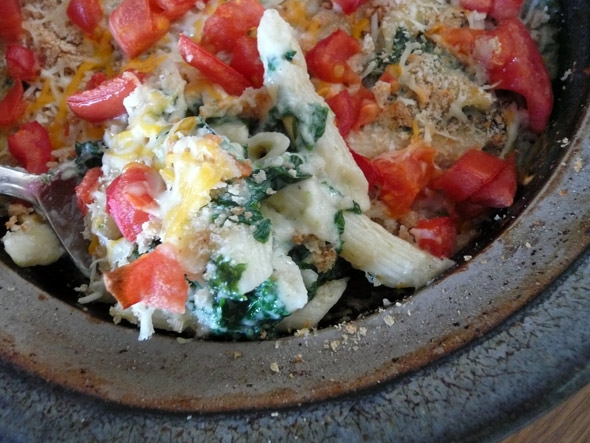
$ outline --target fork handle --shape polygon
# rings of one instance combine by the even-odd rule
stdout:
[[[39,183],[39,177],[16,169],[4,166],[0,166],[0,195],[5,195],[21,199],[36,205],[38,204],[36,192],[36,188]]]

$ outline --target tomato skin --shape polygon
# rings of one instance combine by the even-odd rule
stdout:
[[[461,7],[469,10],[487,13],[490,13],[494,0],[461,0],[460,3]]]
[[[26,109],[26,105],[23,99],[24,95],[24,89],[20,80],[16,80],[11,88],[0,103],[0,127],[8,127],[17,123],[24,113]]]
[[[358,153],[351,149],[349,149],[356,163],[359,167],[363,173],[368,182],[369,186],[369,191],[371,192],[377,189],[380,185],[382,181],[381,175],[370,159]]]
[[[179,41],[179,50],[182,57],[186,62],[197,69],[207,78],[211,81],[221,86],[228,94],[238,96],[242,94],[244,90],[252,85],[244,76],[212,54],[207,51],[189,38],[181,33]]]
[[[505,162],[503,167],[495,177],[488,183],[483,186],[468,199],[473,203],[492,208],[503,208],[512,206],[517,188],[517,174],[515,158],[513,153]]]
[[[220,51],[232,52],[236,43],[242,36],[246,35],[249,30],[258,26],[264,12],[264,8],[255,0],[231,0],[220,5],[210,17],[206,21],[203,28],[203,34],[200,44],[215,54]]]
[[[101,84],[107,80],[107,75],[101,72],[95,72],[88,81],[85,87],[85,90],[90,90],[96,88]]]
[[[70,96],[67,101],[70,110],[78,117],[84,120],[92,122],[98,122],[114,118],[126,113],[126,110],[123,103],[125,98],[131,94],[140,83],[139,79],[133,72],[125,72],[109,80],[104,81],[94,88],[76,93]]]
[[[11,153],[27,171],[33,174],[41,174],[47,172],[49,168],[46,164],[51,160],[52,146],[49,134],[47,130],[37,122],[33,121],[22,125],[17,132],[8,137],[8,145]]]
[[[435,150],[431,147],[424,143],[415,143],[402,150],[384,153],[371,160],[373,167],[377,170],[380,181],[379,185],[380,189],[379,197],[388,208],[390,216],[395,218],[405,215],[411,208],[420,191],[428,184],[436,170],[434,163]]]
[[[360,82],[360,78],[347,63],[348,59],[362,50],[360,43],[354,38],[342,30],[337,30],[329,36],[324,39],[319,41],[305,56],[309,72],[313,76],[322,80],[333,83],[357,84]]]
[[[440,258],[445,257],[449,257],[453,254],[456,242],[456,229],[454,221],[449,217],[439,217],[433,219],[421,220],[410,232],[415,238],[419,248],[426,251],[435,256]]]
[[[162,10],[162,14],[170,20],[176,19],[182,16],[192,8],[195,4],[197,0],[152,0],[152,3]]]
[[[104,280],[106,288],[116,299],[124,309],[134,305],[142,301],[148,306],[181,314],[185,312],[185,305],[188,295],[188,285],[185,278],[184,270],[177,258],[173,247],[167,244],[160,244],[154,250],[142,255],[135,261],[104,274]]]
[[[332,0],[333,4],[339,8],[344,14],[348,15],[356,11],[362,4],[366,3],[367,0]]]
[[[34,52],[20,45],[14,44],[7,45],[6,56],[8,75],[14,79],[20,79],[26,81],[32,81],[38,76],[38,65]]]
[[[443,44],[459,56],[480,64],[486,69],[490,83],[495,85],[495,89],[508,90],[523,96],[526,100],[529,116],[529,126],[532,131],[537,132],[543,131],[547,125],[553,107],[553,93],[550,78],[540,53],[535,43],[532,39],[526,27],[517,18],[509,18],[500,21],[498,26],[494,30],[485,31],[466,28],[443,28],[437,31]],[[499,52],[491,48],[501,47]]]
[[[135,58],[148,49],[168,32],[170,24],[169,19],[162,14],[156,13],[152,10],[149,0],[123,0],[120,4],[111,14],[109,18],[109,27],[112,34],[117,43],[125,54],[130,58]]]
[[[519,16],[524,0],[461,0],[461,6],[466,9],[485,13],[498,20],[509,18],[514,18]]]
[[[327,99],[326,101],[336,116],[336,122],[340,133],[345,139],[352,129],[357,131],[364,125],[370,123],[375,120],[379,112],[379,108],[376,103],[372,94],[368,89],[361,87],[357,93],[353,95],[346,89]]]
[[[99,180],[103,175],[101,167],[96,167],[88,170],[82,180],[75,189],[78,207],[85,216],[88,210],[87,206],[93,202],[92,194],[99,188]]]
[[[472,149],[467,151],[447,170],[441,175],[433,180],[432,184],[433,188],[444,191],[447,196],[457,203],[466,200],[488,183],[503,169],[505,163],[502,159],[482,151],[476,149]]]
[[[519,16],[521,11],[524,0],[494,0],[494,3],[490,15],[497,20],[500,20],[508,18],[515,18]]]
[[[355,101],[348,91],[346,89],[327,99],[326,102],[332,110],[336,116],[336,122],[340,133],[345,139],[355,124],[359,110]]]
[[[92,36],[103,18],[104,14],[99,0],[71,0],[66,11],[68,18],[86,34]]]
[[[498,83],[497,88],[513,91],[525,97],[529,115],[529,127],[536,132],[542,132],[547,125],[553,106],[553,94],[550,78],[540,53],[535,43],[532,39],[526,27],[517,19],[507,19],[500,22],[499,26],[494,31],[495,35],[500,39],[503,45],[509,46],[508,40],[514,49],[513,53],[505,54],[504,63],[487,65],[491,83]]]
[[[154,217],[147,211],[156,207],[155,197],[164,189],[164,182],[156,171],[141,163],[131,163],[126,166],[121,174],[113,180],[106,190],[107,203],[106,205],[107,213],[111,215],[122,234],[128,241],[135,241],[138,234],[142,232],[142,225]]]
[[[7,42],[13,42],[18,40],[22,32],[22,18],[20,10],[19,0],[2,0],[2,14],[0,14],[0,40]]]
[[[232,58],[229,66],[233,68],[245,77],[251,83],[254,88],[259,88],[263,86],[264,67],[260,57],[257,45],[257,39],[244,35],[237,40],[232,52]]]

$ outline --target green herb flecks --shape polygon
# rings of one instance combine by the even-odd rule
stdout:
[[[283,56],[283,58],[290,62],[293,60],[296,54],[296,51],[294,50],[289,50],[291,51],[287,51]]]
[[[306,103],[296,108],[292,107],[288,104],[288,100],[279,98],[277,105],[272,108],[262,126],[262,129],[266,131],[270,130],[284,133],[293,141],[292,145],[297,152],[313,150],[317,141],[321,138],[325,131],[328,113],[328,107],[315,103]]]
[[[318,277],[311,287],[307,287],[309,299],[312,299],[315,295],[319,287],[329,281],[342,278],[350,274],[352,269],[349,263],[340,257],[336,259],[333,266],[327,271],[323,272],[319,272],[313,261],[313,254],[303,245],[297,245],[289,251],[289,255],[300,269],[308,269],[312,270],[318,274]]]
[[[209,288],[213,295],[212,309],[208,313],[207,320],[211,328],[211,334],[216,335],[237,338],[243,338],[252,339],[259,338],[263,335],[272,335],[276,324],[289,313],[279,299],[278,286],[274,280],[268,279],[252,291],[239,297],[228,298],[224,293],[219,291],[219,285],[212,285],[208,282]],[[242,272],[237,269],[230,273],[230,278]]]
[[[224,300],[233,300],[242,301],[246,300],[246,296],[240,293],[238,289],[238,283],[242,275],[246,268],[246,264],[241,263],[237,264],[232,264],[230,260],[222,256],[218,256],[211,259],[211,271],[209,277],[206,281],[209,288],[214,294],[217,301],[220,302]]]
[[[97,140],[93,141],[77,142],[76,141],[75,146],[76,157],[75,162],[79,169],[84,171],[96,167],[100,167],[102,163],[102,158],[106,148],[105,143],[101,140]]]
[[[236,198],[236,194],[229,190],[214,198],[210,203],[214,216],[214,221],[231,222],[253,226],[253,236],[259,242],[264,243],[269,239],[271,231],[271,222],[262,215],[261,208],[261,202],[277,191],[290,184],[296,183],[311,176],[302,172],[300,168],[304,162],[299,156],[292,154],[284,154],[283,165],[254,170],[250,176],[230,183],[230,187],[234,184],[240,190],[239,195],[246,198],[245,202],[240,198]]]

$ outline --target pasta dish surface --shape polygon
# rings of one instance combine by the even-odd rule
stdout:
[[[477,235],[479,223],[513,204],[519,182],[517,159],[546,127],[552,108],[551,72],[553,49],[552,3],[515,0],[344,0],[319,1],[277,0],[42,0],[27,2],[7,0],[6,18],[0,18],[0,53],[4,60],[0,125],[3,162],[40,175],[59,168],[74,168],[82,179],[76,191],[94,261],[90,281],[80,289],[80,303],[108,302],[115,323],[124,320],[140,326],[139,339],[148,339],[157,328],[200,336],[256,339],[316,326],[343,295],[352,269],[362,272],[371,284],[397,288],[420,288],[454,265],[453,256]],[[7,232],[3,239],[5,250],[19,266],[49,265],[64,252],[43,218],[27,205],[14,201],[7,206]]]

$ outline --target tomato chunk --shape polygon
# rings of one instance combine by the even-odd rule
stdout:
[[[99,0],[70,0],[66,13],[69,19],[77,26],[88,35],[92,36],[103,18],[104,14]]]
[[[49,170],[47,163],[51,160],[52,146],[48,131],[41,125],[35,121],[23,124],[17,132],[8,137],[8,145],[11,153],[28,172],[35,174],[42,174]]]
[[[229,94],[238,96],[241,95],[246,88],[252,86],[248,79],[241,74],[236,70],[222,61],[214,55],[210,53],[186,36],[181,33],[179,41],[179,50],[182,57],[187,63],[196,68],[209,80],[219,85]]]
[[[137,163],[131,163],[126,166],[123,171],[106,189],[107,205],[107,211],[113,218],[120,231],[127,240],[134,241],[142,230],[142,225],[154,217],[149,211],[153,211],[158,206],[154,198],[165,189],[164,182],[156,171],[143,164]]]
[[[380,178],[380,191],[379,198],[387,205],[389,212],[392,217],[404,216],[411,208],[420,191],[429,183],[436,169],[434,163],[435,149],[422,142],[411,145],[403,150],[384,153],[373,159],[372,163]]]
[[[136,260],[126,265],[104,274],[104,280],[106,288],[116,299],[124,309],[134,305],[142,301],[148,306],[180,314],[185,312],[185,305],[188,295],[188,286],[183,269],[177,258],[173,248],[166,244],[160,244],[152,251],[142,255]]]
[[[379,108],[372,94],[368,89],[361,87],[357,93],[351,95],[348,90],[343,90],[337,94],[325,100],[336,116],[336,121],[339,131],[344,138],[353,130],[357,131],[364,125],[370,123],[376,119],[379,112]]]
[[[333,96],[325,100],[336,116],[336,122],[340,133],[344,138],[349,134],[355,123],[359,112],[358,106],[358,102],[354,100],[348,90],[344,90]]]
[[[361,52],[361,45],[356,39],[342,30],[337,30],[325,39],[319,41],[306,55],[306,60],[310,74],[315,77],[328,82],[337,83],[356,84],[360,82],[360,78],[347,63],[350,57]]]
[[[495,156],[479,150],[471,149],[461,156],[454,165],[447,170],[440,176],[433,180],[432,184],[434,188],[444,191],[448,197],[454,201],[459,202],[466,200],[478,191],[485,185],[492,181],[505,166],[505,161]]]
[[[99,180],[103,175],[100,167],[96,167],[88,170],[79,185],[74,189],[77,197],[77,204],[82,213],[86,214],[88,210],[88,205],[93,202],[93,198],[92,194],[99,188]]]
[[[22,32],[22,18],[20,10],[19,0],[2,0],[2,12],[0,15],[0,40],[4,40],[6,42],[13,42],[18,40]]]
[[[101,72],[95,72],[90,78],[87,83],[85,87],[85,90],[90,90],[95,88],[107,80],[106,74],[105,74]]]
[[[460,56],[466,56],[486,69],[491,84],[495,85],[496,89],[508,90],[523,96],[526,100],[529,116],[529,126],[532,131],[541,132],[547,125],[553,107],[553,93],[550,78],[540,53],[528,30],[518,19],[510,18],[501,21],[494,30],[485,31],[466,28],[442,28],[439,33],[443,44]]]
[[[17,123],[24,113],[26,108],[26,104],[23,99],[24,91],[21,80],[16,80],[11,88],[0,103],[0,127],[8,127]]]
[[[341,11],[345,14],[348,15],[356,11],[362,4],[366,3],[367,0],[332,0],[335,7]]]
[[[419,248],[428,252],[437,257],[449,257],[453,254],[456,242],[456,229],[454,221],[449,217],[439,217],[434,219],[422,220],[409,231],[414,237]]]
[[[127,112],[122,101],[131,94],[140,83],[138,78],[133,72],[125,72],[109,80],[104,81],[94,88],[76,93],[70,96],[67,101],[69,107],[72,112],[81,119],[93,122],[98,122],[117,117]]]
[[[168,19],[173,20],[178,18],[182,16],[192,8],[195,4],[197,0],[153,0],[153,4],[157,5],[163,12],[162,12]]]
[[[228,52],[232,51],[237,41],[251,29],[258,26],[265,9],[255,0],[231,0],[220,5],[210,17],[206,21],[203,28],[203,34],[200,44],[215,53],[224,50]]]
[[[368,182],[370,191],[376,190],[380,186],[382,179],[379,172],[370,159],[350,149],[353,158],[365,176]]]
[[[497,175],[488,183],[483,186],[471,196],[469,200],[473,203],[492,208],[502,208],[509,207],[513,204],[517,186],[517,173],[514,153],[505,162],[503,167]]]
[[[6,56],[8,75],[14,79],[19,79],[27,81],[32,81],[37,77],[38,71],[38,65],[34,52],[20,45],[14,44],[7,45]]]
[[[114,38],[124,53],[130,58],[135,58],[148,49],[162,37],[167,33],[170,23],[169,19],[162,14],[157,13],[152,10],[149,0],[123,0],[117,8],[112,13],[109,18],[109,27]]]
[[[461,0],[461,6],[466,9],[485,13],[498,20],[509,18],[515,18],[519,16],[524,0]]]
[[[245,35],[238,39],[233,49],[230,66],[243,75],[255,88],[259,88],[263,86],[264,67],[258,51],[256,39]]]

